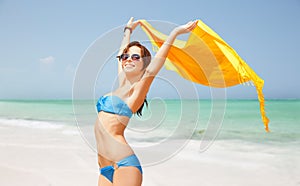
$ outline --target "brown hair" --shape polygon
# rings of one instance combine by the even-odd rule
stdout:
[[[123,51],[123,54],[127,53],[130,47],[135,46],[139,47],[141,50],[141,56],[143,60],[143,70],[150,64],[151,60],[151,54],[148,49],[137,41],[133,41],[129,43]],[[136,113],[138,116],[142,116],[142,110],[144,106],[145,103],[148,108],[148,103],[146,99],[147,98],[145,98],[143,103],[137,111]]]
[[[150,64],[151,60],[151,54],[148,49],[137,41],[133,41],[129,43],[123,51],[123,54],[127,53],[130,47],[135,46],[139,47],[141,50],[141,56],[143,60],[143,69],[144,69]]]

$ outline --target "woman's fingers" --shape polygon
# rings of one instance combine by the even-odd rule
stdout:
[[[127,23],[127,26],[131,26],[133,22],[134,18],[132,16]]]
[[[182,34],[190,32],[197,26],[197,22],[199,21],[195,20],[197,21],[190,21],[184,25],[182,25],[176,28],[177,35],[178,34]]]
[[[198,20],[197,22],[197,20],[193,21],[188,22],[186,26],[188,27],[185,27],[189,30],[193,30],[197,25]]]

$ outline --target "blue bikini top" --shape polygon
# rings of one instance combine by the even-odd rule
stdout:
[[[98,111],[98,112],[102,111],[106,112],[120,115],[129,117],[130,119],[133,113],[127,104],[120,98],[117,96],[109,95],[105,96],[101,96],[97,102],[96,106]]]

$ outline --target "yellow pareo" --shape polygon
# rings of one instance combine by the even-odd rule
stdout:
[[[196,28],[191,33],[187,41],[183,41],[177,39],[171,47],[166,60],[165,65],[166,69],[174,71],[184,78],[193,82],[212,87],[223,88],[245,83],[248,82],[252,82],[256,88],[260,105],[262,120],[265,126],[265,129],[268,133],[269,129],[268,126],[269,120],[266,115],[264,107],[264,96],[262,91],[264,84],[264,82],[245,62],[220,36],[200,20],[198,20]],[[167,38],[167,36],[153,28],[146,20],[139,20],[142,28],[149,38],[154,48],[159,48]]]

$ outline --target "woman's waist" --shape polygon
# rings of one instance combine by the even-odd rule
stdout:
[[[118,160],[123,157],[127,155],[133,154],[133,152],[131,148],[127,142],[123,134],[118,134],[117,132],[111,133],[106,130],[102,128],[103,129],[96,128],[95,133],[98,153],[105,157],[111,161]]]
[[[97,121],[95,126],[97,130],[102,133],[104,132],[114,136],[123,136],[128,122],[127,123],[123,121],[123,122],[115,118],[111,118],[105,117],[106,118],[101,117],[101,113],[99,113],[98,123]]]
[[[123,151],[116,151],[107,149],[104,151],[99,151],[99,148],[98,150],[98,161],[100,162],[101,166],[102,167],[103,167],[114,164],[114,163],[119,162],[119,161],[132,156],[135,156],[134,152],[130,149],[126,150],[125,152]]]

